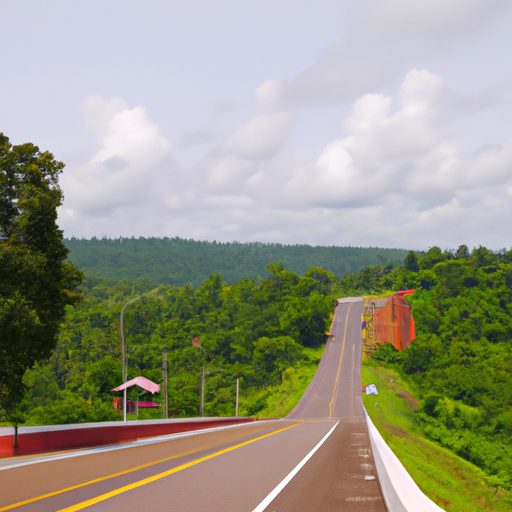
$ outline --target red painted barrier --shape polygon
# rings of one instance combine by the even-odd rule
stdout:
[[[18,447],[15,451],[13,444],[14,429],[4,429],[12,432],[0,436],[0,458],[18,455],[27,455],[52,452],[60,450],[82,448],[112,444],[131,441],[141,438],[199,430],[254,421],[254,418],[203,418],[178,420],[140,421],[130,422],[126,424],[115,422],[80,425],[72,425],[49,427],[20,427],[18,431]]]

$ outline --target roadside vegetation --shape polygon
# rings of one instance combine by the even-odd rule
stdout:
[[[512,251],[492,252],[481,246],[470,252],[465,245],[455,251],[442,251],[435,246],[425,253],[408,253],[403,266],[384,275],[374,266],[357,275],[349,276],[343,282],[351,282],[356,293],[378,294],[390,290],[415,288],[415,293],[408,298],[416,321],[417,337],[405,351],[399,353],[388,343],[372,354],[372,366],[366,367],[367,378],[380,379],[384,389],[377,399],[369,398],[369,411],[380,426],[384,436],[422,488],[431,489],[426,493],[452,504],[446,510],[512,510],[512,470]],[[399,384],[418,403],[414,408],[405,410],[407,400],[389,401],[386,414],[382,409],[389,396],[396,394],[390,385],[391,380]],[[468,500],[465,504],[451,494],[461,487],[460,495]],[[414,467],[428,467],[431,475],[427,477]],[[418,438],[416,449],[408,444],[412,438]],[[396,377],[389,377],[391,370]]]
[[[100,284],[84,289],[84,301],[77,309],[69,307],[58,343],[50,359],[39,363],[26,372],[24,380],[28,390],[21,408],[26,424],[58,424],[121,419],[122,415],[113,408],[114,388],[122,382],[119,323],[121,307],[133,298],[139,298],[125,309],[124,319],[128,358],[128,379],[142,375],[158,383],[162,383],[162,357],[164,348],[168,349],[169,386],[169,417],[192,417],[198,415],[200,381],[203,365],[205,372],[205,398],[204,415],[209,416],[235,416],[235,379],[240,378],[240,395],[239,414],[264,417],[285,415],[293,408],[315,373],[325,342],[340,281],[332,274],[314,266],[303,277],[284,268],[280,262],[268,265],[268,276],[256,282],[248,278],[234,285],[227,285],[220,274],[213,274],[196,289],[189,285],[178,287],[162,285],[154,289],[147,283],[107,285]],[[139,409],[139,419],[161,417],[161,409]],[[140,389],[133,388],[128,395],[136,401]],[[162,394],[154,399],[162,403]]]
[[[480,468],[456,455],[429,438],[418,415],[420,394],[415,384],[400,374],[397,370],[371,362],[362,366],[362,384],[376,383],[379,395],[363,395],[365,407],[373,422],[389,446],[397,456],[423,492],[440,507],[447,511],[481,512],[486,511],[506,512],[512,510],[512,492],[496,485]]]
[[[257,416],[261,418],[279,418],[284,417],[292,411],[299,401],[312,380],[315,374],[321,359],[325,345],[324,344],[317,348],[305,348],[303,354],[303,358],[296,367],[290,367],[285,370],[282,375],[282,382],[275,386],[262,390],[253,397],[246,397],[242,404],[242,409],[248,416],[252,408],[251,404],[257,403],[261,400],[265,400],[265,407],[258,412]]]

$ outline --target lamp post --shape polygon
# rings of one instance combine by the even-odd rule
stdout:
[[[143,296],[139,296],[135,298],[130,300],[124,304],[121,310],[120,317],[120,324],[121,344],[122,366],[122,376],[123,384],[127,383],[127,350],[124,332],[124,312],[127,306],[132,303],[140,299]],[[126,425],[127,419],[127,410],[126,406],[127,398],[127,391],[124,387],[123,394],[123,420]]]

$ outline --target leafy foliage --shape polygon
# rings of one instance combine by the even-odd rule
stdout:
[[[417,383],[424,402],[417,414],[428,436],[483,469],[495,485],[510,489],[512,485],[512,431],[511,426],[512,384],[512,251],[493,252],[481,246],[470,252],[465,245],[454,252],[444,251],[434,247],[424,254],[417,254],[417,268],[409,254],[402,269],[397,269],[371,283],[373,291],[413,287],[417,289],[410,299],[417,328],[417,337],[405,352],[393,354],[387,346],[376,351],[375,358],[395,365]]]
[[[189,417],[198,415],[200,376],[204,365],[206,378],[205,399],[205,414],[211,416],[235,415],[235,383],[238,376],[241,381],[240,414],[257,414],[265,409],[275,390],[281,389],[286,379],[295,382],[292,376],[295,367],[312,364],[307,356],[309,350],[323,345],[340,282],[333,275],[318,267],[311,268],[303,277],[287,269],[279,262],[268,265],[268,277],[255,282],[249,278],[228,286],[220,274],[212,274],[196,290],[189,284],[179,287],[163,285],[153,289],[148,283],[118,283],[114,286],[99,283],[86,290],[83,304],[76,309],[70,307],[56,348],[50,360],[37,366],[26,375],[25,381],[30,391],[23,405],[28,423],[63,423],[118,418],[111,404],[114,394],[110,391],[121,383],[119,315],[123,304],[137,296],[142,297],[125,309],[124,321],[128,352],[128,379],[141,374],[156,382],[162,382],[162,355],[164,346],[168,348],[169,382],[169,412],[172,417]],[[158,410],[139,412],[147,417],[160,414]],[[131,389],[131,398],[135,400],[140,390]],[[193,346],[191,340],[199,337],[200,348]]]
[[[7,137],[0,133],[0,378],[0,408],[8,418],[18,421],[13,415],[25,391],[22,379],[27,368],[31,368],[38,361],[48,358],[56,343],[60,325],[64,318],[66,306],[76,303],[80,295],[74,292],[82,279],[82,274],[70,263],[65,261],[68,251],[62,241],[63,236],[56,223],[57,207],[62,203],[62,194],[58,184],[58,176],[63,167],[63,163],[55,161],[50,153],[41,151],[31,143],[12,147]]]

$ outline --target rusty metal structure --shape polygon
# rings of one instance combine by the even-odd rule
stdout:
[[[406,292],[400,292],[387,297],[371,297],[365,298],[365,303],[363,317],[363,335],[367,351],[371,352],[376,349],[379,344],[390,343],[399,351],[406,349],[415,337],[415,326],[413,317],[411,313],[411,307],[403,296]]]

